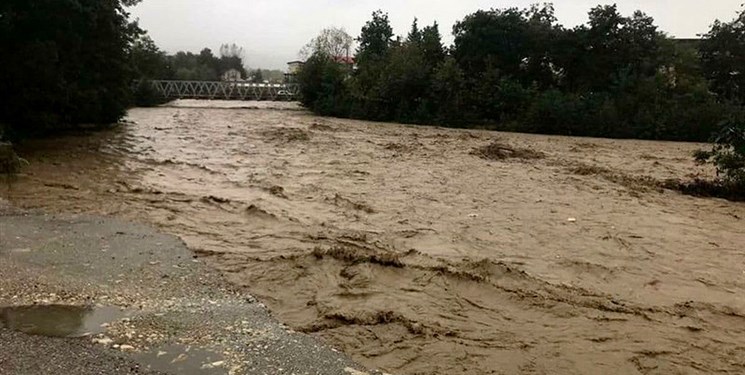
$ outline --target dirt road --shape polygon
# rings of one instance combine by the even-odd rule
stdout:
[[[345,350],[363,364],[398,374],[634,374],[745,373],[745,204],[691,197],[658,188],[657,181],[713,173],[694,164],[690,155],[700,144],[589,139],[457,130],[319,118],[285,104],[280,109],[216,108],[224,103],[180,102],[177,107],[132,110],[128,116],[133,123],[105,133],[40,141],[24,145],[19,153],[32,164],[5,195],[18,206],[56,211],[107,214],[154,224],[180,237],[209,264],[265,302],[279,319],[299,331],[310,332]],[[496,161],[482,148],[496,141],[505,147],[531,152]]]

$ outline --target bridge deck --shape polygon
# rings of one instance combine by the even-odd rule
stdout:
[[[166,98],[171,99],[211,99],[234,100],[259,100],[282,101],[289,101],[297,99],[299,89],[297,84],[260,84],[232,81],[186,81],[164,80],[154,80],[146,82],[152,85],[155,90]]]

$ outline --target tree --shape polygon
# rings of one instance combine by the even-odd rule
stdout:
[[[246,76],[247,72],[244,66],[243,61],[244,55],[244,49],[235,44],[223,44],[220,48],[219,70],[218,72],[220,76],[231,70],[237,70],[240,74],[241,78]]]
[[[745,10],[742,10],[734,20],[727,22],[715,21],[710,31],[705,34],[700,46],[702,66],[705,77],[710,81],[712,90],[723,100],[736,102],[740,104],[745,104]]]
[[[629,16],[620,15],[616,6],[598,6],[589,11],[589,23],[569,30],[558,24],[551,5],[535,5],[525,9],[517,8],[482,10],[467,16],[453,27],[454,45],[449,50],[443,47],[437,24],[421,28],[416,18],[405,36],[395,38],[387,15],[377,10],[360,31],[355,70],[343,69],[329,54],[318,54],[303,72],[303,95],[310,109],[347,117],[413,123],[436,123],[458,126],[468,123],[495,129],[572,135],[706,141],[722,119],[738,108],[716,101],[702,76],[696,48],[685,48],[659,31],[652,18],[638,11]]]
[[[227,72],[231,70],[235,70],[239,72],[242,78],[248,75],[243,63],[244,53],[243,49],[235,44],[223,44],[220,48],[220,58],[216,57],[209,48],[205,48],[197,55],[190,52],[179,51],[174,55],[168,57],[169,72],[170,76],[161,78],[175,79],[180,80],[191,80],[212,81],[219,80]]]
[[[330,56],[322,52],[316,52],[308,59],[298,75],[298,81],[300,85],[300,94],[303,105],[317,113],[324,115],[343,116],[349,116],[348,104],[350,97],[346,89],[347,72],[343,65],[337,62]]]
[[[437,25],[428,26],[420,30],[418,26],[418,22],[415,18],[408,36],[403,42],[395,43],[389,50],[380,79],[380,83],[377,90],[383,102],[387,103],[389,110],[382,116],[405,122],[422,123],[433,120],[436,111],[433,107],[435,102],[431,95],[432,78],[435,70],[443,60],[445,55]],[[364,65],[359,69],[369,69],[369,65]]]
[[[359,46],[357,52],[357,59],[359,64],[364,64],[368,62],[380,61],[385,58],[393,42],[393,30],[390,24],[388,14],[379,10],[372,13],[372,20],[368,21],[362,29],[360,37],[358,38]]]
[[[386,61],[385,68],[382,73],[379,86],[380,96],[388,109],[383,116],[397,121],[408,122],[424,122],[430,118],[425,99],[429,98],[429,73],[422,51],[417,43],[405,43],[392,48]]]
[[[459,125],[468,119],[464,117],[464,104],[465,79],[464,74],[458,65],[456,60],[451,57],[446,57],[437,67],[433,74],[430,93],[435,110],[434,114],[434,121],[441,124],[452,124]]]
[[[350,57],[351,49],[354,39],[342,28],[330,27],[322,30],[317,37],[313,38],[309,43],[302,48],[299,54],[302,59],[306,59],[312,55],[318,53],[322,53],[334,57]]]
[[[134,70],[134,77],[140,80],[159,79],[164,79],[171,75],[170,68],[167,56],[165,52],[161,51],[150,37],[146,35],[143,35],[135,41],[130,52],[130,58],[131,64]]]
[[[220,50],[220,57],[236,57],[242,60],[245,56],[243,48],[234,43],[232,44],[226,44],[221,45]]]
[[[437,22],[432,25],[424,28],[421,33],[420,47],[424,56],[425,61],[432,67],[438,66],[445,58],[446,54],[445,49],[442,43],[442,39]]]
[[[410,31],[407,37],[406,42],[411,44],[420,45],[422,42],[422,37],[423,37],[422,33],[419,29],[418,24],[418,20],[415,18],[412,24],[411,30]]]
[[[535,6],[525,10],[514,8],[479,11],[468,16],[454,26],[453,33],[455,37],[453,51],[453,55],[468,78],[477,82],[484,75],[497,75],[514,78],[528,85],[536,82],[544,86],[553,85],[556,43],[561,37],[562,28],[555,25],[554,8],[546,4],[543,8]]]
[[[352,116],[381,120],[388,119],[391,111],[389,105],[390,101],[385,96],[387,85],[383,78],[386,70],[386,64],[393,41],[393,31],[387,14],[379,10],[372,13],[372,18],[363,27],[357,40],[359,44],[355,58],[357,68],[349,85],[349,89],[353,104]]]
[[[209,81],[218,81],[221,73],[219,59],[215,56],[209,48],[204,48],[197,57],[197,74],[200,80]]]
[[[15,134],[38,134],[82,123],[114,123],[123,116],[130,100],[130,86],[133,75],[128,54],[132,44],[141,31],[135,23],[130,22],[124,5],[134,5],[135,1],[103,0],[6,0],[0,3],[0,98],[0,123],[7,123]]]
[[[724,195],[741,199],[745,199],[745,121],[745,117],[740,112],[739,116],[731,116],[724,124],[723,129],[716,135],[714,147],[711,151],[700,151],[696,153],[696,159],[702,163],[710,162],[716,166],[720,184],[717,188],[725,190],[717,195]]]
[[[147,35],[143,35],[135,41],[130,52],[130,63],[134,72],[134,77],[137,81],[137,85],[134,90],[133,100],[133,104],[139,107],[144,107],[157,105],[166,102],[166,98],[161,95],[153,86],[151,80],[163,79],[174,75],[170,70],[167,55],[157,47],[151,38]]]
[[[661,52],[661,43],[664,37],[658,30],[652,18],[639,11],[635,12],[632,17],[624,17],[619,13],[616,5],[595,7],[589,13],[589,24],[580,26],[572,31],[568,48],[565,49],[565,58],[560,64],[567,74],[567,82],[571,90],[581,90],[604,91],[626,77],[629,81],[654,76],[663,64],[665,56]]]
[[[263,83],[264,80],[262,70],[260,69],[256,69],[253,73],[251,80],[254,83]]]

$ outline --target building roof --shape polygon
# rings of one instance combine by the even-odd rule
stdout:
[[[354,57],[344,56],[336,56],[332,59],[336,62],[339,63],[343,63],[352,65],[356,62],[355,61]]]

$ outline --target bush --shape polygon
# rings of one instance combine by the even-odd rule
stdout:
[[[581,111],[582,104],[580,99],[574,96],[563,93],[558,90],[553,89],[544,92],[536,96],[528,109],[522,122],[526,125],[522,130],[538,133],[553,134],[566,134],[570,135],[575,133],[575,127],[584,123],[587,120],[580,118],[584,115]]]
[[[351,99],[347,89],[346,82],[349,72],[348,68],[344,65],[336,62],[329,56],[322,52],[317,52],[308,59],[298,76],[298,81],[300,85],[300,100],[303,105],[313,111],[322,115],[345,117],[349,116]]]
[[[151,81],[140,81],[135,86],[133,94],[134,105],[138,107],[153,107],[168,102],[167,98],[160,94],[153,85]]]
[[[3,142],[0,141],[0,176],[11,176],[18,173],[21,168],[21,160],[16,154],[13,149],[12,144]]]
[[[745,122],[740,118],[732,118],[725,122],[723,128],[715,139],[715,145],[711,151],[698,151],[695,156],[699,162],[709,162],[714,164],[717,169],[717,174],[724,184],[739,187],[745,191]]]

